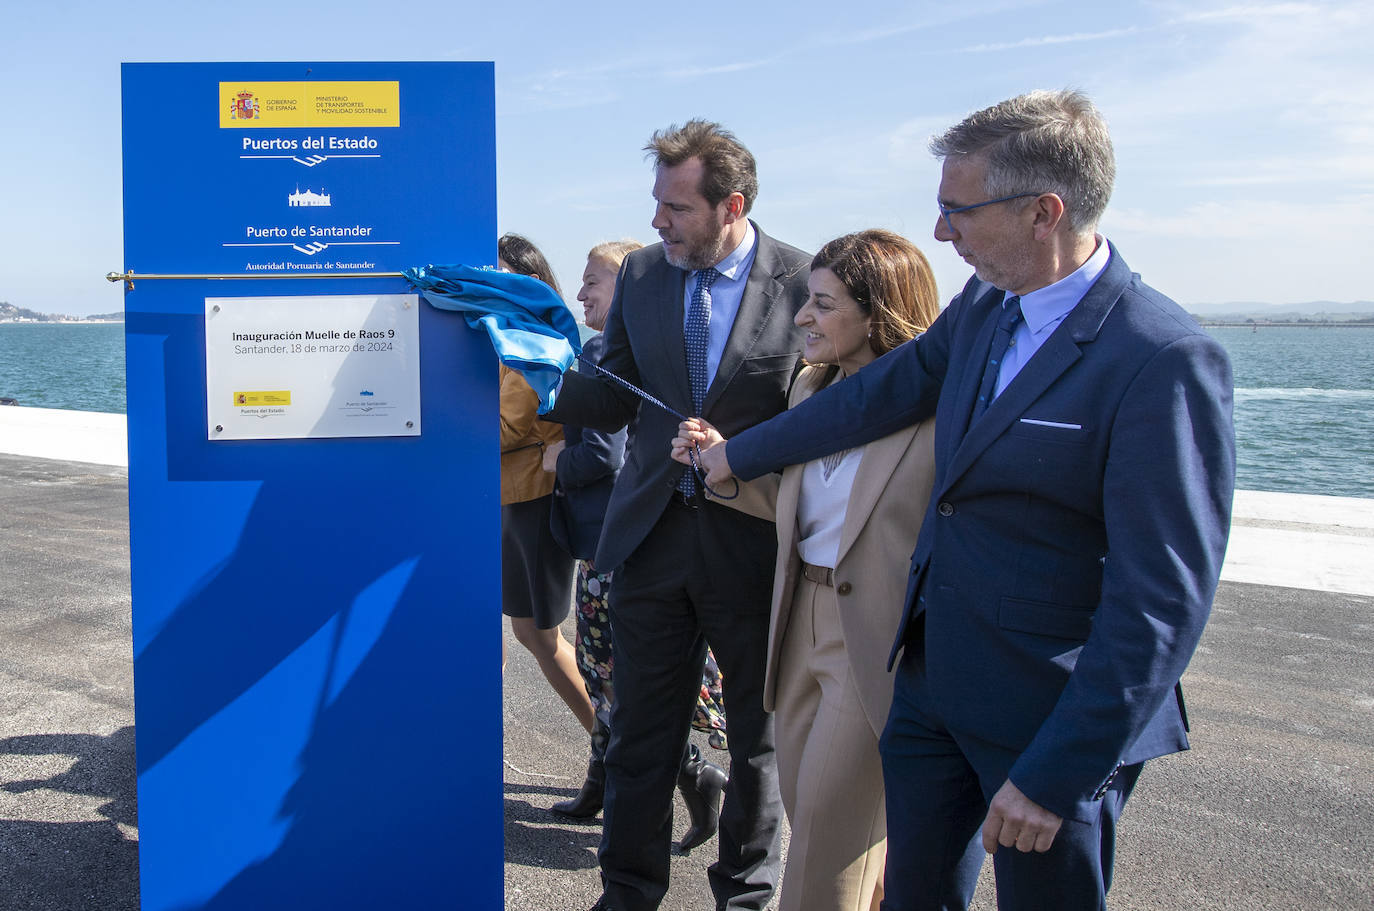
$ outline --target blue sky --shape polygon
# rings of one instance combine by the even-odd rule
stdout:
[[[969,270],[932,236],[938,167],[925,149],[928,137],[969,112],[1031,88],[1077,87],[1091,94],[1111,123],[1118,160],[1117,188],[1102,229],[1148,282],[1184,303],[1374,299],[1367,277],[1374,210],[1374,3],[1360,2],[924,2],[620,4],[600,8],[564,3],[376,2],[196,4],[143,0],[122,3],[52,1],[10,8],[0,44],[4,99],[0,114],[0,300],[38,310],[85,314],[121,308],[121,294],[102,275],[122,267],[119,64],[124,61],[491,60],[496,63],[499,230],[524,232],[544,248],[571,299],[590,245],[626,235],[651,242],[650,170],[640,149],[655,129],[699,115],[734,129],[759,160],[761,192],[753,214],[767,232],[809,250],[849,230],[879,226],[905,233],[931,256],[944,297],[958,291]]]

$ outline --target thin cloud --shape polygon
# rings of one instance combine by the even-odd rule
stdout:
[[[1214,23],[1240,23],[1251,25],[1262,19],[1271,19],[1300,17],[1310,20],[1315,16],[1335,21],[1360,17],[1358,11],[1341,7],[1323,7],[1302,3],[1236,5],[1210,10],[1192,10],[1170,18],[1156,25],[1146,26],[1131,26],[1094,32],[1083,32],[1034,36],[1014,41],[986,43],[960,48],[958,53],[983,53],[1025,48],[1100,41],[1138,35],[1182,25]]]
[[[548,111],[567,110],[613,105],[619,103],[623,96],[619,91],[609,87],[603,90],[593,90],[589,88],[573,88],[563,85],[536,84],[527,86],[521,90],[498,90],[497,94],[502,103],[510,101],[512,110]]]
[[[1008,0],[925,17],[920,22],[900,22],[876,25],[851,31],[825,30],[785,47],[778,48],[767,57],[712,66],[676,65],[677,61],[665,61],[660,53],[593,63],[580,67],[561,67],[533,74],[524,80],[528,88],[527,94],[541,96],[536,106],[557,108],[580,107],[604,103],[609,99],[606,93],[596,93],[595,100],[588,102],[577,97],[582,92],[561,83],[595,85],[601,80],[641,82],[645,80],[664,79],[680,82],[750,71],[785,63],[789,59],[810,53],[822,48],[860,45],[896,39],[920,31],[930,32],[955,23],[986,18],[987,16],[1038,5],[1024,0]]]
[[[979,44],[958,49],[955,53],[977,53],[994,52],[1022,48],[1108,40],[1137,34],[1147,30],[1136,26],[1128,27],[1088,33],[1088,32],[1030,37],[1016,41]]]
[[[706,67],[687,67],[668,71],[663,74],[668,78],[678,80],[687,80],[747,71],[766,66],[775,62],[776,58],[767,58]]]
[[[748,71],[773,64],[780,58],[775,56],[706,67],[685,65],[666,69],[662,57],[638,57],[578,67],[562,67],[531,74],[518,79],[517,88],[509,95],[535,110],[562,110],[600,106],[619,102],[623,96],[622,86],[658,80],[681,82]]]
[[[984,21],[991,17],[1005,14],[1011,11],[1039,6],[1038,0],[1012,0],[1008,2],[962,6],[956,9],[942,8],[937,12],[921,9],[920,21],[876,25],[852,31],[844,31],[837,29],[828,29],[792,50],[799,51],[825,47],[851,46],[889,40],[921,31],[934,32],[957,23],[972,21]]]
[[[832,36],[826,43],[833,45],[848,45],[861,44],[885,40],[906,35],[921,30],[930,30],[931,23],[914,23],[910,24],[881,26],[850,33],[839,33]]]
[[[642,53],[635,55],[625,55],[601,62],[589,63],[583,66],[561,66],[531,74],[527,78],[540,81],[584,80],[625,75],[638,76],[655,71],[662,65],[663,57],[661,53]]]
[[[1320,14],[1320,8],[1311,4],[1289,3],[1255,4],[1233,6],[1212,10],[1193,10],[1171,19],[1168,24],[1178,24],[1221,21],[1231,21],[1252,22],[1261,17],[1277,17],[1308,16]]]

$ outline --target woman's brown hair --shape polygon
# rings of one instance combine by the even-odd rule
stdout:
[[[836,276],[854,298],[865,316],[870,318],[869,344],[876,355],[881,356],[923,332],[935,319],[939,311],[938,288],[926,256],[911,241],[889,230],[871,229],[845,235],[826,243],[813,258],[810,269],[827,268]],[[838,365],[831,365],[818,378],[817,387],[827,385],[838,372]]]

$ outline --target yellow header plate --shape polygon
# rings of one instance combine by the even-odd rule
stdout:
[[[399,127],[399,81],[375,81],[368,82],[219,82],[220,128]]]
[[[250,391],[248,392],[234,392],[234,405],[241,407],[286,406],[291,405],[291,391]]]

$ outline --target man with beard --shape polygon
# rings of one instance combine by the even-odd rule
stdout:
[[[549,417],[611,432],[635,421],[628,459],[610,499],[595,564],[617,572],[610,603],[616,695],[606,767],[603,839],[599,853],[604,893],[595,908],[634,911],[657,908],[668,886],[674,784],[692,789],[691,775],[678,779],[708,642],[721,668],[726,696],[731,771],[720,821],[719,858],[709,871],[718,909],[763,909],[770,901],[779,870],[781,805],[777,787],[772,720],[762,706],[770,592],[776,541],[767,489],[703,491],[692,472],[669,458],[679,418],[607,378],[568,372]],[[758,190],[754,157],[732,134],[715,123],[693,120],[654,134],[646,149],[655,162],[653,225],[663,242],[629,254],[622,266],[605,329],[606,351],[601,366],[683,414],[701,414],[726,433],[738,432],[785,409],[787,389],[800,355],[801,333],[792,320],[807,296],[808,255],[766,236],[747,216]]]

